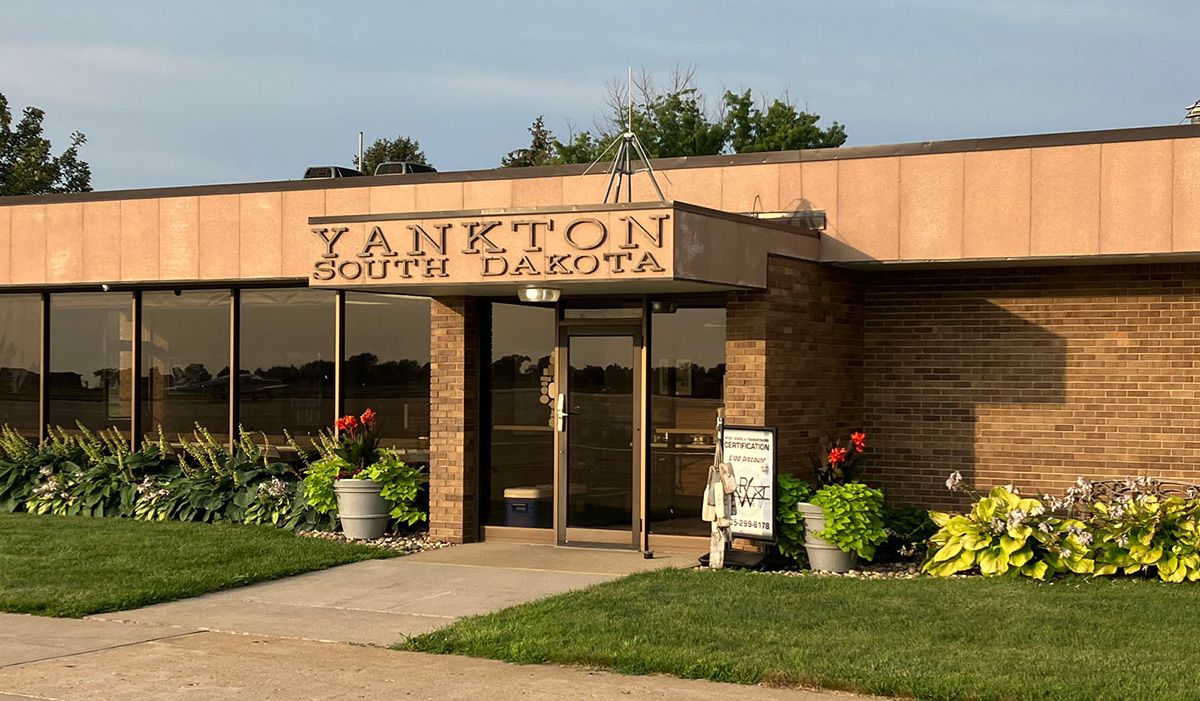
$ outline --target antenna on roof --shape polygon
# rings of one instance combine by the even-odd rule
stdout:
[[[667,201],[659,185],[647,154],[633,128],[632,67],[627,68],[627,102],[625,132],[614,139],[585,171],[585,175],[611,151],[614,146],[618,147],[611,165],[608,170],[609,177],[604,198],[605,203],[611,202],[615,203],[620,202],[624,188],[625,201],[632,202],[632,176],[636,173],[632,166],[634,154],[640,159],[661,202]]]
[[[1186,113],[1185,117],[1189,122],[1191,124],[1200,124],[1200,100],[1198,100],[1188,107]]]

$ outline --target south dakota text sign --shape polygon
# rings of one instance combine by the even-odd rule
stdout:
[[[319,251],[311,277],[315,284],[406,284],[498,282],[534,282],[567,278],[594,279],[670,277],[672,218],[670,209],[631,210],[622,209],[583,212],[502,214],[440,219],[415,218],[324,224],[310,227]]]
[[[775,506],[776,476],[775,453],[776,447],[775,432],[774,428],[730,426],[724,426],[722,440],[722,458],[732,467],[737,486],[735,497],[736,511],[731,520],[732,536],[770,542],[775,542]]]

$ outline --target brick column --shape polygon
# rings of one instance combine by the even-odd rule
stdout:
[[[811,472],[811,460],[824,436],[838,437],[862,427],[863,290],[855,273],[810,262],[772,256],[768,263],[768,289],[760,292],[735,292],[728,296],[726,310],[726,357],[725,402],[728,423],[776,427],[780,470],[803,475]]]
[[[478,529],[477,479],[479,460],[479,405],[480,349],[475,298],[450,297],[431,299],[430,369],[430,537],[456,543],[476,541]]]

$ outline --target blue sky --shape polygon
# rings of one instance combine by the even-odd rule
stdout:
[[[17,109],[31,103],[48,111],[48,130],[59,149],[72,128],[88,134],[84,156],[92,165],[96,189],[297,178],[307,164],[349,163],[361,128],[369,138],[411,134],[441,171],[493,167],[507,150],[527,144],[526,126],[540,113],[556,132],[589,127],[604,108],[607,82],[630,65],[664,75],[676,64],[695,64],[699,85],[714,97],[726,88],[789,96],[802,106],[845,124],[853,145],[1179,123],[1186,105],[1200,97],[1195,27],[1200,26],[1200,4],[1179,2],[1108,2],[1103,0],[859,2],[525,2],[441,2],[81,2],[9,3],[0,22],[0,89]]]

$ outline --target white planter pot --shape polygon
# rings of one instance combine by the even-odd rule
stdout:
[[[335,489],[338,505],[338,515],[344,535],[349,539],[360,540],[373,540],[383,536],[389,523],[389,508],[386,500],[381,497],[382,484],[369,479],[342,479],[335,482]]]
[[[857,563],[857,554],[846,552],[816,535],[825,529],[825,519],[821,507],[801,501],[796,507],[804,519],[805,547],[811,569],[815,571],[825,571],[839,573],[849,572]]]

